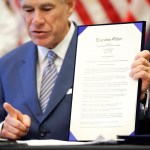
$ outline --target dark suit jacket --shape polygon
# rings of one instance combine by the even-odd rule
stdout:
[[[145,115],[143,116],[145,117],[140,118],[139,123],[138,121],[139,125],[139,129],[138,130],[140,134],[150,134],[150,102],[149,105],[149,109],[147,110]],[[144,49],[146,50],[150,50],[150,32],[149,30],[148,36],[146,40],[145,46]]]
[[[67,95],[67,91],[73,86],[73,82],[74,68],[76,49],[77,29],[76,29],[70,44],[63,63],[51,96],[51,100],[49,101],[48,106],[44,114],[43,115],[41,111],[37,94],[36,74],[37,52],[37,48],[35,44],[31,42],[29,42],[14,50],[5,56],[0,60],[0,122],[4,120],[7,115],[2,106],[4,102],[8,102],[14,107],[19,110],[24,114],[30,115],[31,119],[31,125],[28,135],[22,139],[51,139],[68,140],[70,121],[71,108],[72,100],[72,94]]]
[[[145,48],[143,49],[150,50],[150,32],[149,30],[148,36],[146,41]]]

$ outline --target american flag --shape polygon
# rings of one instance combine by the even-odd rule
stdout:
[[[121,22],[140,21],[146,21],[147,23],[147,31],[150,27],[150,0],[76,0],[76,8],[74,13],[71,17],[72,20],[76,21],[79,25],[88,24],[95,24],[112,23]]]
[[[94,24],[113,23],[122,22],[141,21],[146,21],[146,31],[150,30],[150,0],[76,0],[76,4],[75,11],[73,14],[70,18],[75,21],[78,25]],[[18,0],[9,0],[12,4],[13,6],[15,2],[15,4],[19,9],[19,5]]]
[[[146,21],[147,23],[147,29],[149,29],[150,27],[150,0],[76,0],[76,5],[74,14],[71,17],[71,19],[75,21],[79,24],[94,24],[111,23],[120,22],[139,21]],[[10,0],[10,1],[14,6],[14,2],[19,8],[19,5],[18,0]]]

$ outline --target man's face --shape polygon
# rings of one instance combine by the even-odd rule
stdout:
[[[68,17],[71,15],[74,8],[74,5],[75,1],[73,0],[20,0],[22,10],[22,14],[24,18],[25,22],[29,35],[34,43],[38,45],[43,46],[49,48],[53,48],[64,38],[67,33],[69,29]]]

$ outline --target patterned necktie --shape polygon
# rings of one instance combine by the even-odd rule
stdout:
[[[55,81],[57,77],[58,73],[57,72],[56,65],[55,67],[54,61],[56,57],[56,55],[53,51],[49,51],[47,57],[48,55],[48,64],[45,68],[43,74],[41,86],[40,96],[39,98],[42,112],[44,112],[50,97],[50,95],[52,91],[53,87],[55,83]]]

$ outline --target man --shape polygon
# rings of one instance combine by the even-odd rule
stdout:
[[[69,135],[69,131],[71,107],[71,99],[72,95],[66,93],[73,87],[73,79],[75,56],[76,47],[77,29],[76,25],[72,22],[68,21],[69,16],[72,14],[75,4],[75,0],[20,0],[23,15],[27,28],[29,34],[33,42],[30,42],[21,46],[4,57],[0,61],[0,121],[2,124],[1,137],[15,140],[18,139],[49,139],[68,140]],[[40,90],[42,79],[42,73],[46,64],[45,59],[48,51],[54,51],[57,55],[55,62],[57,68],[58,74],[56,81],[51,94],[50,99],[44,112],[41,111],[39,98],[40,96]],[[143,51],[137,55],[135,60],[132,66],[131,75],[136,80],[142,77],[142,92],[141,99],[143,99],[146,91],[149,87],[150,75],[149,71],[150,67],[148,60],[150,57],[150,53],[147,51]]]

